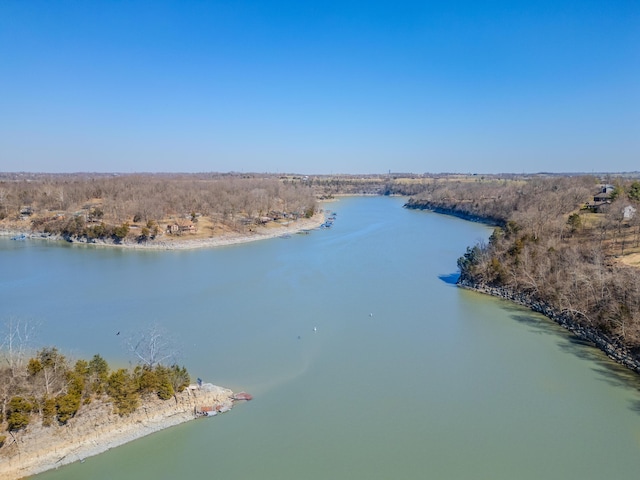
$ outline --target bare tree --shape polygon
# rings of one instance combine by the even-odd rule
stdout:
[[[168,331],[156,324],[154,324],[135,334],[126,340],[127,349],[140,364],[152,368],[158,365],[170,365],[175,364],[178,358],[178,351]]]
[[[27,356],[32,347],[32,343],[36,332],[36,327],[34,323],[24,319],[14,317],[10,317],[5,323],[4,328],[4,333],[0,339],[0,353],[11,371],[11,375],[15,377],[24,365]]]

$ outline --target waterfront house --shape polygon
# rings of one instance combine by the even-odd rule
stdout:
[[[192,233],[192,234],[197,232],[197,228],[192,222],[188,221],[181,221],[179,220],[171,224],[167,225],[167,233],[170,234],[179,235],[183,233]]]

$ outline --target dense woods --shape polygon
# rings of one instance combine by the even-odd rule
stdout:
[[[136,409],[145,395],[152,395],[166,401],[189,386],[190,379],[187,370],[174,363],[166,365],[158,360],[157,338],[148,337],[141,353],[151,360],[142,361],[133,369],[111,369],[106,361],[99,355],[95,355],[89,360],[80,359],[72,361],[55,347],[45,347],[31,353],[27,347],[33,328],[20,319],[7,322],[0,346],[0,435],[0,444],[6,439],[6,435],[23,429],[33,422],[40,422],[44,427],[56,424],[65,425],[85,405],[95,401],[109,404],[112,411],[120,415],[127,415]]]
[[[511,180],[492,179],[470,182],[434,182],[421,194],[411,199],[407,206],[411,208],[425,208],[472,218],[487,219],[498,225],[487,243],[481,242],[467,250],[458,262],[462,282],[469,285],[499,287],[506,291],[519,294],[530,303],[539,303],[581,325],[595,329],[612,342],[638,355],[640,351],[640,271],[622,262],[630,255],[640,253],[640,181],[617,179],[608,189],[609,193],[595,200],[598,193],[605,187],[593,177],[555,177]]]

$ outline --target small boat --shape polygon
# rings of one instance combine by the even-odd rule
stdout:
[[[253,396],[246,392],[240,392],[233,395],[233,397],[234,400],[245,400],[247,401],[252,400]]]

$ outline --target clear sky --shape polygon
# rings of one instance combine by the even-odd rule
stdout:
[[[0,0],[0,171],[89,172],[246,172],[311,173],[460,172],[485,173],[640,171],[640,0],[418,1],[340,0],[204,1],[72,1]]]

